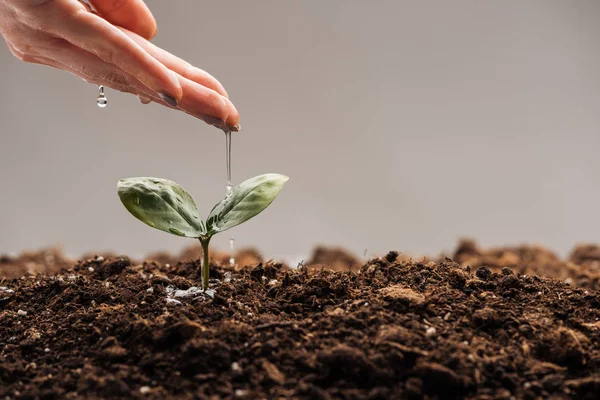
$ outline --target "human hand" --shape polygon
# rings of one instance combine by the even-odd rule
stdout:
[[[224,130],[240,131],[239,115],[220,82],[206,72],[148,42],[156,33],[156,22],[143,0],[89,0],[97,12],[92,12],[87,4],[74,0],[0,0],[0,31],[12,53],[22,61],[46,65],[70,72],[91,83],[102,85],[137,95],[143,103],[154,102],[186,112]]]

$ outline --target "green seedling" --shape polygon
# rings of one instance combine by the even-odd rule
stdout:
[[[247,180],[232,189],[223,200],[216,204],[210,212],[205,223],[201,218],[194,200],[186,190],[176,183],[166,179],[142,177],[123,179],[118,182],[118,194],[125,208],[136,218],[154,228],[179,236],[199,239],[203,250],[202,281],[204,291],[209,287],[209,243],[212,237],[216,234],[241,224],[263,211],[277,197],[288,177],[280,174],[264,174]]]

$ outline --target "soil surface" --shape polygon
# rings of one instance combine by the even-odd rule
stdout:
[[[75,263],[53,250],[0,259],[0,314],[0,398],[13,399],[176,398],[187,399],[260,399],[283,398],[316,399],[541,399],[600,399],[600,293],[598,287],[600,248],[593,246],[579,246],[566,261],[537,246],[482,250],[474,242],[462,242],[451,259],[435,261],[403,259],[395,251],[355,268],[357,258],[335,249],[328,255],[325,248],[313,259],[326,260],[336,268],[303,266],[295,271],[249,250],[239,257],[241,268],[228,268],[224,255],[217,255],[211,271],[213,295],[209,297],[194,288],[200,284],[197,261],[180,261],[166,254],[152,256],[155,261],[137,262],[113,255],[89,256]]]

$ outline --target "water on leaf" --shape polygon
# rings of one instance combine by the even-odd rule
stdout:
[[[169,228],[169,232],[170,232],[176,235],[181,236],[185,236],[185,234],[181,231],[175,228]]]

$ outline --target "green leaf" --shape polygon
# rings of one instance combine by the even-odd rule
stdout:
[[[178,184],[167,179],[139,177],[120,180],[117,185],[118,193],[122,203],[131,214],[141,221],[152,227],[180,236],[198,238],[206,233],[206,228],[200,217],[197,207],[192,197]]]
[[[272,173],[258,176],[247,180],[232,189],[230,193],[219,203],[212,209],[208,217],[207,222],[208,235],[211,236],[216,233],[224,231],[240,224],[255,216],[268,207],[277,196],[281,190],[284,184],[289,178],[286,176]]]

